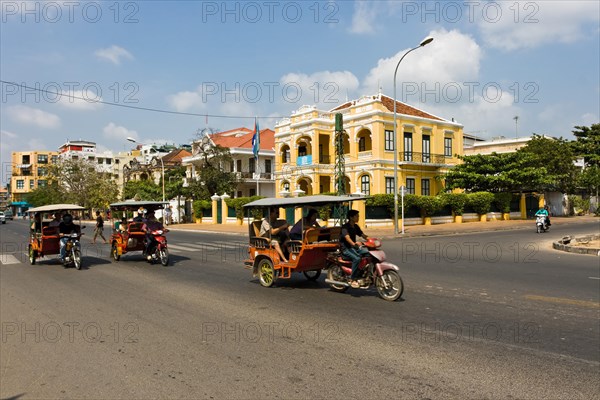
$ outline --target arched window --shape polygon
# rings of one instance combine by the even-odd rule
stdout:
[[[370,176],[368,175],[363,175],[362,177],[361,175],[360,184],[361,189],[360,191],[365,195],[370,195]]]
[[[290,162],[290,150],[289,146],[285,145],[281,147],[281,160],[282,164],[285,164]]]

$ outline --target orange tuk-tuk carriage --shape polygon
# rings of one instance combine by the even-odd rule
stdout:
[[[34,265],[38,259],[47,256],[60,254],[60,235],[58,225],[52,226],[52,217],[57,214],[72,213],[81,213],[86,208],[73,204],[54,204],[28,209],[31,220],[30,238],[28,248],[28,256],[30,264]],[[82,234],[80,225],[75,224],[75,231],[66,244],[66,249],[67,255],[63,261],[64,265],[73,264],[77,269],[81,269],[81,254],[79,244],[79,239]]]
[[[273,240],[270,236],[264,237],[260,235],[261,220],[252,221],[253,210],[261,209],[269,211],[274,208],[279,209],[318,207],[328,205],[342,205],[357,200],[365,200],[365,197],[316,195],[296,198],[264,198],[249,203],[244,206],[247,211],[249,230],[249,258],[245,261],[245,265],[253,270],[253,275],[258,277],[261,285],[267,287],[272,286],[278,278],[285,279],[291,278],[293,272],[301,272],[310,280],[318,279],[322,270],[328,267],[327,255],[338,250],[341,231],[341,226],[302,229],[302,240],[290,240],[286,242],[286,247],[288,262],[283,262],[278,252],[273,245]],[[286,220],[278,220],[276,225],[285,224]]]
[[[143,223],[140,214],[139,219],[134,218],[134,213],[141,209],[147,212],[153,212],[157,210],[163,210],[168,203],[164,202],[144,201],[126,201],[117,203],[110,204],[111,216],[111,226],[113,230],[110,238],[111,250],[111,258],[115,261],[119,261],[122,255],[134,251],[145,251],[145,242],[146,234],[142,229]],[[159,253],[159,258],[162,265],[167,267],[169,259],[168,251],[166,247],[166,240],[163,236],[164,246],[161,246]],[[161,235],[169,230],[164,229],[160,233]]]

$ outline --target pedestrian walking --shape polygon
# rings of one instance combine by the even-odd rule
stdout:
[[[107,241],[103,234],[103,230],[104,222],[102,217],[100,213],[100,211],[96,211],[96,223],[94,235],[92,242],[92,244],[95,244],[96,238],[99,235],[103,240],[106,245]]]

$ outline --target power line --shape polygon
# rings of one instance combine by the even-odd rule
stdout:
[[[69,94],[54,92],[39,88],[35,88],[13,82],[11,82],[0,80],[0,83],[11,85],[30,90],[50,94],[56,96],[64,96],[68,98],[81,100],[90,103],[96,103],[119,107],[145,111],[177,115],[193,116],[197,117],[235,119],[253,119],[257,118],[266,119],[277,119],[288,118],[288,116],[246,116],[226,115],[203,113],[205,114],[174,111],[154,108],[137,106],[122,104],[101,100],[95,100],[91,101],[85,98]]]

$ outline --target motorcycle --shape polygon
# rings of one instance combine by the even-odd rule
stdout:
[[[154,263],[155,261],[159,260],[163,266],[167,266],[169,261],[169,255],[167,245],[167,240],[163,233],[169,232],[166,228],[165,230],[160,229],[158,230],[151,231],[151,234],[155,242],[153,246],[149,252],[151,254],[146,254],[150,263]]]
[[[80,270],[82,265],[81,262],[81,252],[80,237],[83,233],[74,233],[76,232],[63,236],[67,238],[65,245],[65,256],[62,261],[64,266],[67,267],[73,265],[76,269]]]
[[[536,229],[537,233],[540,233],[545,232],[549,230],[549,225],[548,227],[547,219],[545,215],[537,215],[536,218]]]
[[[396,301],[403,293],[404,287],[403,282],[399,274],[399,268],[395,265],[386,261],[385,251],[378,249],[382,246],[380,239],[370,238],[362,245],[369,251],[361,259],[359,264],[357,277],[361,283],[360,289],[367,289],[374,285],[380,297],[389,301]],[[345,292],[350,286],[349,282],[352,272],[352,262],[343,257],[341,250],[337,250],[328,254],[328,274],[325,282],[329,284],[332,290],[338,292]]]

